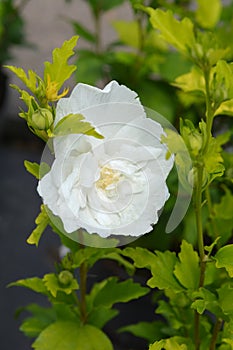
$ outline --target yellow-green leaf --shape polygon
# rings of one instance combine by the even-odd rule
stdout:
[[[233,245],[231,244],[229,245],[227,245],[219,249],[219,250],[214,257],[214,260],[216,260],[216,267],[219,268],[225,268],[231,278],[233,277]]]
[[[76,322],[68,321],[59,321],[50,325],[45,329],[41,333],[32,346],[34,350],[102,350],[113,350],[113,346],[107,336],[99,329],[93,326],[87,324],[80,327]]]
[[[214,27],[216,25],[220,18],[222,7],[221,1],[219,0],[197,0],[198,7],[195,13],[197,22],[204,28],[206,29],[210,29]]]
[[[182,285],[188,289],[190,289],[194,290],[198,287],[200,271],[199,266],[199,258],[197,252],[194,251],[193,246],[184,240],[183,239],[181,246],[181,250],[179,254],[179,261],[176,263],[174,273],[177,278]]]
[[[30,244],[34,244],[38,247],[39,241],[44,231],[48,225],[49,223],[49,218],[46,210],[44,205],[42,205],[40,214],[38,215],[35,221],[35,222],[37,226],[33,231],[27,240],[27,243]]]
[[[53,50],[52,57],[53,58],[52,63],[48,62],[45,62],[44,79],[46,82],[49,76],[52,82],[56,82],[58,90],[77,68],[75,65],[69,65],[67,61],[70,57],[74,55],[74,51],[73,50],[77,43],[78,37],[79,36],[74,36],[69,40],[64,42],[61,48],[57,48]]]
[[[85,121],[83,115],[79,114],[68,114],[70,115],[66,116],[59,121],[55,127],[53,131],[52,136],[62,136],[70,134],[83,134],[96,137],[97,138],[102,139],[103,137],[102,135],[98,133],[90,123]]]
[[[178,50],[184,53],[189,54],[189,49],[193,49],[192,48],[195,42],[195,39],[192,21],[186,17],[180,21],[176,19],[172,12],[170,10],[166,11],[160,10],[162,9],[145,8],[147,13],[149,13],[152,26],[160,31],[161,35],[165,41],[172,45]]]

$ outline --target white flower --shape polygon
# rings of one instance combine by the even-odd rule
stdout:
[[[75,134],[54,138],[54,149],[55,159],[49,172],[39,182],[38,190],[48,208],[62,220],[66,232],[71,233],[81,228],[86,230],[91,234],[96,233],[103,237],[107,237],[111,235],[139,236],[152,230],[152,225],[158,221],[158,214],[169,196],[166,184],[166,179],[173,165],[173,159],[165,160],[167,149],[160,141],[161,136],[164,132],[160,124],[146,117],[145,111],[138,98],[136,93],[112,80],[103,90],[83,84],[77,84],[69,98],[63,98],[58,102],[55,123],[70,113],[80,113],[103,135],[105,139],[98,139],[91,136]]]

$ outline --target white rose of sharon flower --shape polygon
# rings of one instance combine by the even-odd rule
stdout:
[[[59,100],[57,107],[55,125],[63,118],[72,113],[81,113],[96,129],[105,138],[99,139],[92,136],[77,134],[71,134],[54,138],[54,160],[50,170],[39,182],[38,191],[42,198],[45,205],[50,209],[52,213],[60,218],[66,231],[69,235],[79,229],[84,229],[90,234],[96,233],[103,238],[115,235],[137,237],[151,231],[153,226],[158,220],[158,215],[169,195],[166,183],[166,179],[173,165],[173,158],[166,159],[167,147],[159,141],[164,131],[160,124],[146,117],[145,111],[139,100],[136,93],[125,86],[119,84],[115,81],[111,81],[103,90],[84,84],[78,84],[74,89],[70,97]]]

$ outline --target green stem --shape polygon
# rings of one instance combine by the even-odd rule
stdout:
[[[203,153],[208,149],[209,143],[210,140],[212,135],[211,134],[213,123],[214,115],[214,111],[212,107],[211,97],[210,88],[210,70],[208,69],[204,69],[205,88],[206,92],[206,115],[207,133],[207,137],[204,149],[203,148]]]
[[[196,220],[197,234],[198,246],[200,261],[200,271],[199,288],[204,286],[205,273],[206,265],[206,260],[204,248],[203,230],[202,223],[202,183],[204,168],[203,164],[199,163],[197,166],[197,176],[195,188],[194,193],[194,203]],[[206,117],[207,133],[205,143],[202,152],[202,156],[208,151],[209,145],[211,138],[212,134],[211,134],[214,116],[214,111],[212,107],[211,95],[210,90],[210,71],[209,67],[204,67],[203,69],[205,81],[206,99]],[[200,337],[200,319],[201,315],[195,310],[194,323],[195,349],[195,350],[199,350],[201,342]]]
[[[210,344],[209,350],[215,350],[217,338],[218,336],[218,334],[222,326],[222,322],[224,322],[220,319],[218,319],[215,324],[214,327],[212,336]]]
[[[194,204],[196,220],[197,234],[198,248],[200,259],[200,271],[199,288],[203,287],[204,283],[205,273],[205,269],[206,265],[204,247],[203,233],[202,222],[202,185],[203,169],[203,165],[199,165],[197,169],[197,177],[195,189],[194,194]],[[200,340],[200,314],[196,311],[195,310],[194,321],[194,326],[195,346],[195,350],[199,350],[201,341]]]

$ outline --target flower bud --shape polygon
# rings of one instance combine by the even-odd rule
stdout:
[[[198,179],[198,171],[196,167],[194,167],[189,171],[188,176],[188,181],[191,186],[194,187],[196,186]],[[202,188],[204,188],[208,182],[208,174],[204,167],[202,175]]]
[[[64,270],[59,273],[58,278],[59,282],[64,286],[68,286],[72,281],[73,280],[73,276],[71,272],[66,270]]]
[[[41,130],[47,130],[52,125],[53,121],[53,115],[51,111],[45,108],[43,108],[36,110],[31,117],[30,124],[34,129]]]
[[[191,150],[193,155],[197,156],[202,147],[202,135],[198,132],[192,132],[194,133],[190,133],[189,138],[189,142]]]

